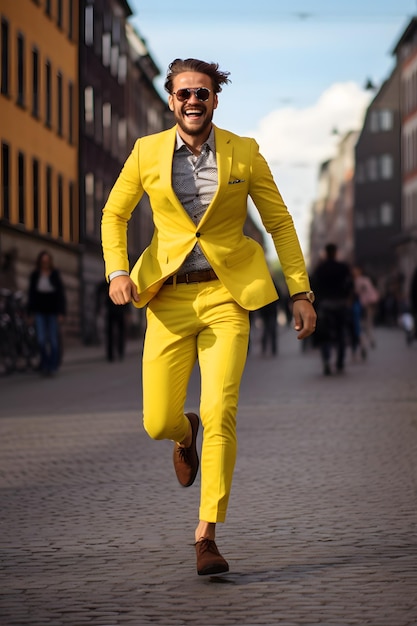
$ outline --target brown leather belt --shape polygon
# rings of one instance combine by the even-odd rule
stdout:
[[[214,280],[218,278],[216,274],[212,268],[207,270],[195,271],[180,275],[176,275],[172,276],[165,280],[164,284],[171,285],[169,284],[174,284],[174,278],[176,278],[176,283],[193,283],[204,282]]]

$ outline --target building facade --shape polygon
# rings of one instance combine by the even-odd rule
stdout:
[[[78,245],[79,241],[78,188],[78,1],[15,0],[1,5],[0,12],[1,25],[0,40],[1,61],[0,94],[0,161],[1,182],[0,213],[0,254],[2,259],[13,259],[13,269],[8,275],[8,287],[27,291],[29,275],[41,250],[46,249],[52,254],[57,268],[61,270],[68,294],[67,333],[77,335],[79,322],[79,291],[80,279]]]
[[[401,77],[401,119],[402,167],[402,232],[398,240],[397,249],[399,268],[402,278],[402,297],[406,302],[409,298],[411,278],[417,269],[417,18],[415,17],[409,23],[394,50]]]
[[[382,292],[397,291],[398,271],[395,244],[396,238],[401,231],[401,131],[400,96],[400,70],[396,67],[389,78],[381,87],[368,108],[356,148],[355,189],[355,217],[354,221],[355,233],[355,262],[362,266],[365,272],[370,275],[377,281]]]

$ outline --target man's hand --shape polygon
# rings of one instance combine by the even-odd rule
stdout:
[[[139,297],[136,286],[130,278],[129,276],[118,276],[112,280],[111,280],[109,288],[109,295],[114,304],[123,305],[132,301],[139,302]]]
[[[300,331],[297,337],[300,340],[305,338],[312,334],[315,330],[317,316],[313,306],[308,300],[296,300],[293,304],[294,327],[296,331]]]

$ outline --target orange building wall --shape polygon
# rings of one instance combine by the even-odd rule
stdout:
[[[25,212],[24,225],[28,231],[33,229],[33,199],[32,158],[39,160],[39,203],[40,211],[38,233],[48,234],[65,242],[76,242],[78,238],[78,193],[77,189],[78,169],[78,43],[78,1],[73,1],[73,40],[69,39],[68,0],[63,1],[63,17],[62,28],[58,27],[56,14],[46,15],[44,0],[37,4],[31,0],[12,0],[0,5],[0,16],[8,21],[9,28],[9,96],[0,95],[0,140],[10,146],[10,224],[19,223],[18,208],[18,152],[25,154]],[[16,103],[18,86],[17,69],[17,38],[20,33],[24,38],[24,71],[25,99],[23,108]],[[36,119],[32,114],[32,48],[37,47],[39,58],[39,113]],[[46,166],[52,167],[52,227],[48,233],[46,209]],[[46,70],[45,66],[47,59],[51,66],[51,128],[46,127]],[[57,76],[59,72],[62,76],[62,137],[58,133]],[[58,175],[62,175],[63,227],[61,235],[58,228]],[[73,84],[72,111],[72,143],[69,142],[69,82]],[[70,216],[69,184],[73,184],[73,206]],[[57,11],[57,2],[51,2],[52,12]]]

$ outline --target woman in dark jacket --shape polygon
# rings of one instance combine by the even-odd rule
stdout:
[[[41,372],[46,375],[52,375],[57,371],[59,364],[59,324],[66,312],[66,303],[64,287],[59,271],[54,268],[52,256],[46,251],[42,251],[38,256],[35,269],[30,276],[28,303],[29,314],[34,315],[37,337],[41,352]]]

